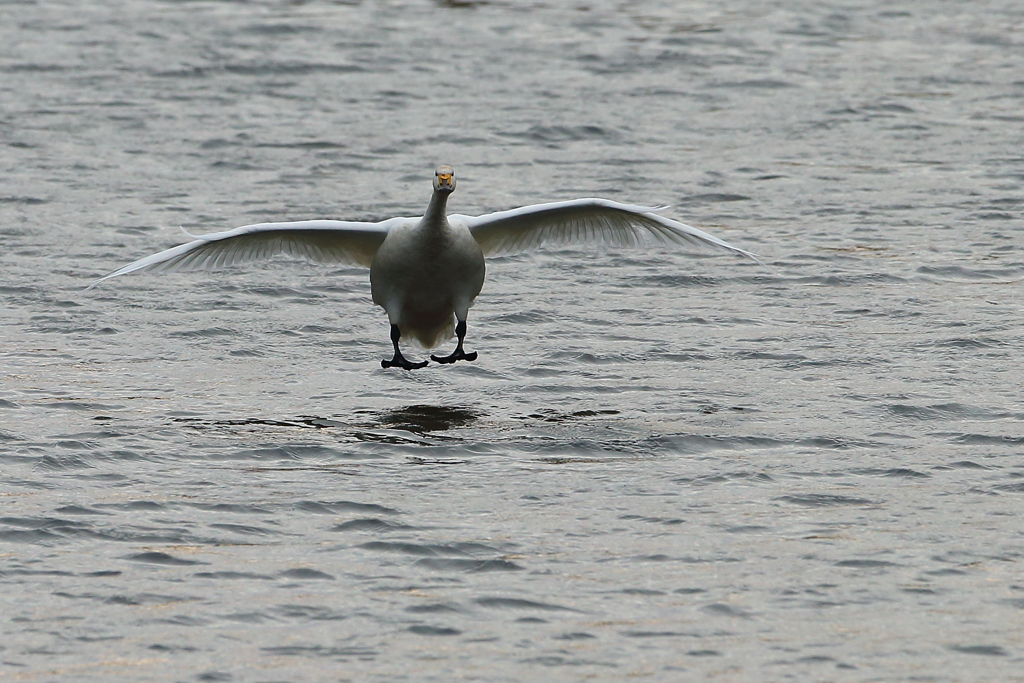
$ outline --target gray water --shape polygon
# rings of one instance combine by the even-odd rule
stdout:
[[[1019,2],[515,2],[6,2],[0,13],[0,681],[1024,681],[1024,403],[1021,399],[1024,161],[1024,9]],[[471,313],[467,347],[479,361],[409,372],[379,368],[391,351],[385,314],[371,304],[366,271],[283,259],[215,272],[132,275],[81,291],[110,269],[185,240],[177,226],[199,234],[267,220],[338,218],[375,220],[423,212],[435,164],[452,163],[460,181],[449,207],[467,215],[583,196],[674,206],[666,213],[759,254],[765,267],[719,252],[678,249],[556,249],[491,260],[485,289]]]

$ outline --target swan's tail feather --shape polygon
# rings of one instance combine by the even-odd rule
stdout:
[[[455,332],[456,322],[454,313],[444,322],[439,325],[427,328],[413,328],[400,325],[401,337],[402,341],[410,341],[426,349],[431,349],[452,338]]]

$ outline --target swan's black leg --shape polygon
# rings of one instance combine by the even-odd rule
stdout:
[[[423,361],[418,363],[414,363],[407,360],[400,351],[399,342],[401,336],[400,327],[396,324],[392,324],[390,336],[394,347],[394,357],[390,360],[382,360],[381,364],[383,368],[398,367],[408,370],[422,368],[428,365],[428,361]]]
[[[431,354],[431,359],[439,363],[447,364],[454,363],[459,360],[474,361],[478,356],[477,352],[466,353],[463,347],[464,341],[467,331],[467,324],[465,320],[461,320],[457,322],[456,333],[458,341],[455,351],[451,355],[444,357],[439,357]]]

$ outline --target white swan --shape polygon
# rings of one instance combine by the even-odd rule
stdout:
[[[582,199],[533,205],[474,217],[456,214],[446,215],[446,203],[456,184],[453,168],[441,165],[435,172],[432,196],[423,217],[396,217],[377,223],[324,220],[257,224],[196,237],[194,241],[154,254],[119,268],[88,286],[89,290],[107,279],[139,270],[192,270],[229,265],[267,257],[281,252],[325,263],[345,263],[370,267],[372,301],[387,310],[395,356],[381,365],[409,370],[426,366],[427,362],[412,363],[402,355],[399,340],[412,337],[429,349],[457,334],[457,348],[447,357],[430,356],[438,363],[476,360],[477,352],[464,352],[468,310],[481,290],[485,274],[484,256],[518,252],[547,243],[567,244],[594,241],[620,246],[635,246],[644,236],[663,242],[713,245],[760,262],[754,255],[702,231],[656,214],[662,207],[644,207],[600,199]]]

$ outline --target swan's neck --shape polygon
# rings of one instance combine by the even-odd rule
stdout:
[[[423,218],[424,225],[441,228],[447,226],[446,211],[446,205],[448,197],[450,193],[434,191]]]

